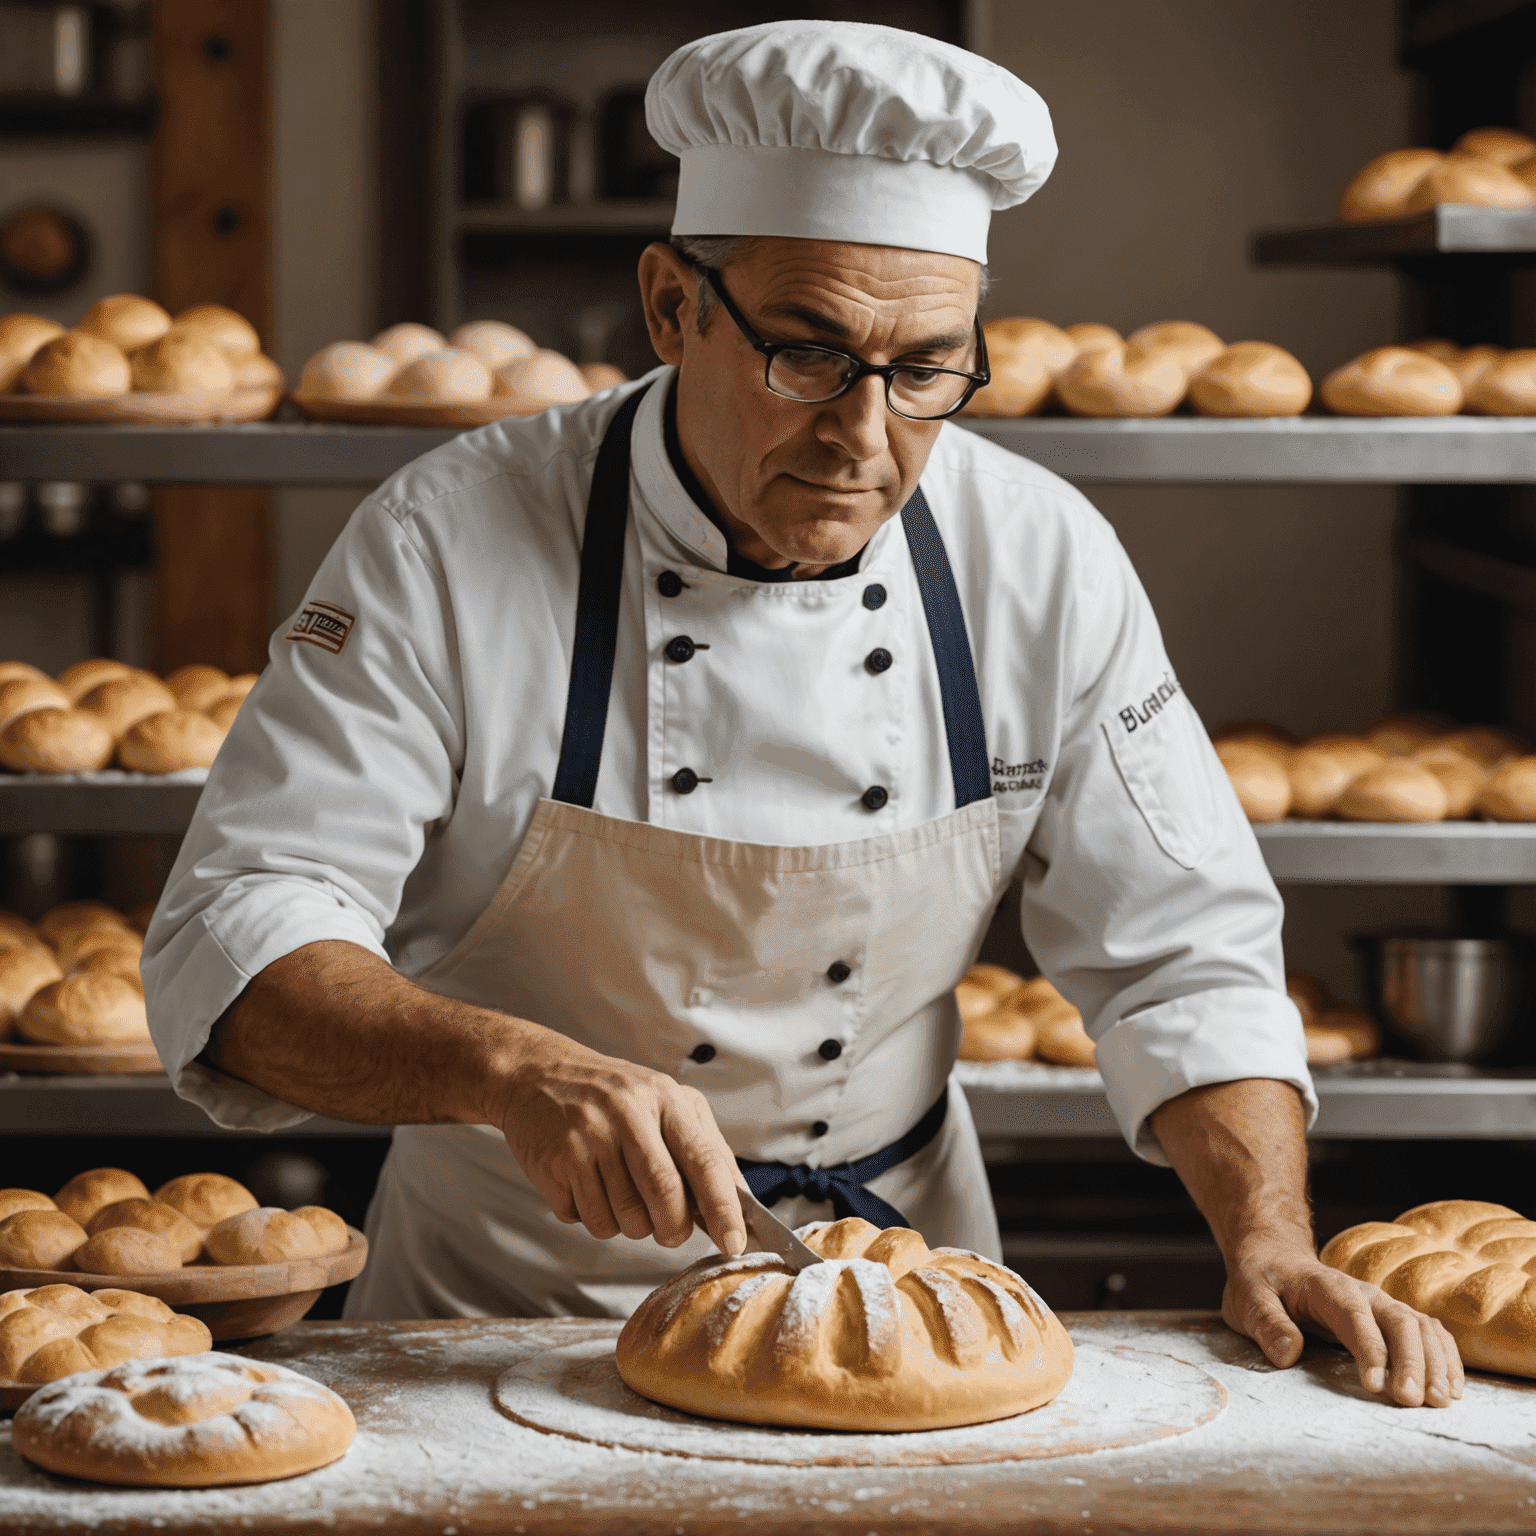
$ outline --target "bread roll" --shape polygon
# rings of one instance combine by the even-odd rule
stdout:
[[[37,924],[37,932],[44,942],[57,948],[66,934],[78,930],[106,926],[125,930],[128,926],[122,914],[107,904],[93,900],[78,900],[61,904],[47,911]]]
[[[1440,1321],[1452,1333],[1463,1361],[1468,1367],[1531,1377],[1536,1373],[1536,1225],[1507,1207],[1474,1201],[1447,1200],[1415,1207],[1391,1223],[1369,1222],[1345,1230],[1326,1244],[1319,1256],[1325,1264],[1381,1288],[1397,1300]]]
[[[196,334],[177,330],[135,352],[130,358],[132,386],[136,390],[148,392],[188,392],[229,393],[235,386],[234,370],[224,351],[212,342]]]
[[[125,927],[99,925],[72,929],[60,936],[57,952],[58,962],[66,972],[78,968],[85,959],[100,951],[126,952],[136,957],[142,952],[141,937]]]
[[[514,361],[496,370],[494,377],[494,395],[511,399],[516,408],[536,412],[556,404],[576,402],[588,398],[592,391],[579,371],[566,359],[557,354],[541,352],[532,357]]]
[[[84,773],[99,771],[110,762],[114,745],[112,735],[97,716],[80,709],[44,709],[26,712],[0,731],[0,765],[15,772]]]
[[[1410,215],[1444,204],[1472,205],[1508,209],[1529,207],[1536,202],[1536,196],[1521,178],[1504,166],[1490,161],[1458,156],[1449,158],[1431,168],[1406,197],[1405,208]]]
[[[1383,763],[1386,759],[1381,751],[1360,740],[1325,739],[1300,746],[1286,763],[1291,792],[1290,811],[1299,817],[1313,819],[1329,816],[1335,812],[1346,788],[1360,774]]]
[[[16,661],[0,661],[0,685],[18,680],[51,681],[47,673],[27,663]]]
[[[1462,135],[1453,147],[1453,153],[1472,156],[1508,166],[1536,153],[1536,139],[1518,130],[1500,127],[1490,127],[1470,130]]]
[[[47,342],[64,333],[64,328],[56,322],[35,315],[17,312],[0,317],[0,394],[14,387],[24,369],[38,350]]]
[[[1080,1014],[1073,1008],[1069,1016],[1054,1014],[1035,1017],[1036,1034],[1035,1051],[1040,1060],[1066,1066],[1091,1067],[1096,1064],[1096,1043],[1087,1035]]]
[[[977,962],[968,968],[962,983],[974,985],[992,994],[995,1000],[1000,1001],[1014,992],[1024,983],[1024,977],[1008,967],[986,962]]]
[[[151,299],[133,294],[117,294],[104,297],[93,304],[76,328],[80,332],[107,341],[126,354],[154,343],[170,330],[173,321],[167,311]]]
[[[100,1209],[85,1226],[91,1237],[115,1228],[134,1228],[155,1234],[171,1244],[181,1264],[192,1263],[202,1250],[202,1233],[182,1213],[165,1204],[146,1197],[119,1200]]]
[[[1113,350],[1123,345],[1123,339],[1117,331],[1107,325],[1095,322],[1078,322],[1064,328],[1064,334],[1070,338],[1076,347],[1078,357],[1095,351]]]
[[[142,1181],[128,1170],[106,1167],[86,1171],[74,1176],[55,1194],[54,1203],[84,1229],[98,1213],[112,1204],[126,1200],[147,1198],[149,1193]]]
[[[1464,409],[1473,413],[1509,417],[1536,415],[1536,349],[1517,349],[1499,354],[1488,362],[1467,391]]]
[[[175,1357],[209,1350],[212,1340],[206,1325],[194,1317],[176,1314],[160,1299],[110,1287],[88,1293],[68,1284],[13,1290],[0,1295],[0,1380],[44,1384],[75,1373],[114,1367],[132,1359]]]
[[[508,363],[535,355],[539,349],[528,335],[516,327],[497,320],[481,320],[466,323],[453,332],[446,345],[474,355],[492,372]],[[597,364],[589,366],[606,367],[611,365]],[[618,382],[625,382],[621,373]]]
[[[1474,807],[1479,814],[1491,820],[1505,822],[1536,822],[1536,757],[1522,757],[1506,763],[1491,774],[1475,798]]]
[[[1469,727],[1457,730],[1440,738],[1437,744],[1459,750],[1488,767],[1497,767],[1524,754],[1526,748],[1522,741],[1510,733],[1493,727]]]
[[[1129,345],[1117,350],[1103,349],[1080,354],[1056,381],[1057,396],[1074,415],[1105,418],[1145,418],[1169,415],[1183,398],[1188,386],[1188,372],[1176,353],[1166,348],[1147,349]]]
[[[18,716],[31,710],[42,708],[68,708],[70,701],[59,686],[46,678],[35,679],[20,678],[0,684],[0,729]]]
[[[1440,781],[1446,792],[1448,801],[1446,815],[1448,819],[1462,819],[1470,815],[1490,775],[1487,768],[1456,748],[1432,744],[1414,753],[1412,760],[1433,773]]]
[[[31,998],[15,1021],[16,1031],[23,1039],[42,1044],[75,1045],[151,1043],[143,992],[125,978],[102,971],[81,971],[42,988]]]
[[[202,1487],[257,1483],[295,1476],[332,1463],[343,1456],[355,1433],[355,1420],[343,1400],[330,1390],[286,1368],[211,1351],[170,1359],[130,1360],[111,1369],[88,1371],[44,1385],[16,1412],[11,1441],[18,1454],[47,1471],[96,1482],[137,1486]]]
[[[1347,1037],[1334,1030],[1321,1030],[1313,1026],[1303,1028],[1307,1063],[1312,1067],[1338,1065],[1351,1059],[1351,1046]]]
[[[1250,822],[1267,823],[1283,820],[1290,808],[1292,791],[1286,764],[1276,752],[1254,743],[1238,741],[1216,743],[1216,750],[1244,812]]]
[[[1346,1059],[1357,1060],[1367,1059],[1379,1053],[1381,1043],[1381,1030],[1369,1015],[1358,1009],[1348,1008],[1330,1008],[1316,1014],[1313,1029],[1320,1034],[1343,1042],[1347,1053]]]
[[[153,1198],[179,1211],[204,1232],[225,1219],[258,1208],[254,1196],[234,1179],[215,1173],[195,1173],[174,1178],[155,1191]]]
[[[124,732],[118,745],[118,759],[123,769],[149,773],[166,773],[188,768],[210,766],[223,742],[226,731],[207,715],[193,709],[170,709],[147,716]]]
[[[1439,779],[1426,768],[1410,760],[1392,759],[1355,777],[1341,795],[1337,807],[1337,814],[1346,820],[1401,823],[1425,823],[1445,819],[1449,806],[1449,797]]]
[[[1028,1060],[1034,1052],[1036,1041],[1036,1026],[1026,1013],[1006,1005],[995,1005],[990,1010],[964,1020],[959,1051],[959,1059],[976,1061]]]
[[[22,945],[0,950],[0,1038],[9,1033],[10,1026],[33,996],[44,987],[63,978],[63,972],[53,954],[45,948]]]
[[[302,371],[298,393],[320,399],[339,401],[360,401],[378,397],[397,373],[397,364],[385,353],[363,343],[343,342],[330,345],[311,357]]]
[[[1238,342],[1226,348],[1191,378],[1188,400],[1199,415],[1225,418],[1295,416],[1303,412],[1311,399],[1312,387],[1309,375],[1297,359],[1283,349],[1264,342]]]
[[[74,1268],[83,1274],[103,1274],[124,1276],[178,1272],[182,1265],[176,1246],[164,1235],[137,1227],[121,1226],[105,1230],[91,1237],[73,1253],[72,1262]]]
[[[77,398],[112,398],[128,393],[131,386],[130,368],[126,355],[109,342],[77,332],[66,332],[41,346],[20,374],[19,388],[26,393]]]
[[[260,352],[260,341],[255,329],[242,315],[219,304],[205,303],[183,310],[174,317],[173,328],[178,333],[211,342],[234,359]]]
[[[21,1269],[50,1271],[69,1270],[71,1256],[86,1240],[84,1229],[63,1210],[25,1209],[0,1221],[0,1265]]]
[[[1440,416],[1455,414],[1462,406],[1462,389],[1455,375],[1447,366],[1424,354],[1405,347],[1380,347],[1365,353],[1326,376],[1319,390],[1324,405],[1338,414],[1353,416]]]
[[[140,995],[144,997],[144,987],[140,970],[141,957],[138,952],[125,949],[110,949],[96,951],[81,958],[73,968],[72,973],[97,973],[117,976],[129,982]]]
[[[175,697],[163,683],[146,673],[135,673],[125,677],[114,678],[98,685],[80,700],[78,708],[100,720],[114,740],[120,738],[127,729],[149,715],[177,708]]]
[[[1036,414],[1052,394],[1054,378],[1040,354],[1017,348],[991,350],[989,344],[990,383],[975,394],[964,408],[963,414],[987,418],[1015,418]]]
[[[1409,756],[1446,734],[1445,727],[1429,717],[1412,714],[1386,715],[1377,721],[1364,733],[1367,743],[1389,756]]]
[[[492,391],[492,376],[484,365],[469,353],[446,349],[419,358],[401,368],[384,393],[393,398],[447,403],[476,401],[488,398]]]
[[[374,336],[370,345],[390,358],[399,369],[422,357],[442,350],[449,345],[442,333],[429,326],[412,322],[403,322],[390,327]]]
[[[0,1189],[0,1221],[20,1210],[35,1209],[47,1210],[56,1208],[55,1204],[49,1197],[36,1191],[18,1188]]]
[[[244,702],[244,695],[229,693],[204,710],[209,719],[217,726],[220,731],[227,734]]]
[[[57,682],[66,694],[71,704],[77,704],[83,696],[101,683],[113,679],[133,675],[134,669],[122,662],[106,658],[92,658],[74,664],[59,674]]]
[[[589,390],[594,394],[612,388],[618,387],[628,382],[628,377],[622,370],[611,364],[601,362],[580,365],[579,371]]]
[[[1391,151],[1369,162],[1347,185],[1340,199],[1339,216],[1344,223],[1359,223],[1406,218],[1409,195],[1430,171],[1443,163],[1446,157],[1435,150],[1411,148]]]
[[[1072,1343],[1064,1328],[1020,1277],[998,1264],[955,1248],[929,1249],[918,1233],[901,1227],[883,1231],[857,1217],[804,1227],[800,1235],[825,1261],[792,1275],[774,1254],[705,1257],[647,1297],[624,1327],[614,1353],[619,1374],[634,1392],[686,1412],[735,1421],[854,1431],[920,1431],[1011,1417],[1053,1399],[1072,1373]]]
[[[335,1213],[317,1206],[306,1206],[289,1211],[273,1207],[259,1208],[228,1217],[214,1224],[204,1235],[204,1251],[212,1262],[229,1265],[253,1265],[322,1257],[343,1252],[350,1242],[345,1223]]]
[[[1455,374],[1462,387],[1464,403],[1475,386],[1487,373],[1491,366],[1505,356],[1504,349],[1489,345],[1481,345],[1461,348],[1449,343],[1413,343],[1411,349],[1424,352],[1441,362]]]
[[[40,947],[43,942],[39,937],[34,926],[14,913],[0,911],[0,946],[9,947],[19,946]]]
[[[177,669],[164,678],[165,685],[174,696],[178,705],[184,708],[202,710],[223,696],[230,688],[230,677],[218,667],[202,664],[191,664]]]
[[[286,382],[281,367],[271,358],[260,352],[229,358],[234,377],[235,387],[239,389],[268,388],[281,390]]]
[[[1210,329],[1198,323],[1185,321],[1165,321],[1146,325],[1131,333],[1126,340],[1127,347],[1167,353],[1177,358],[1188,377],[1202,370],[1226,349],[1226,344]]]

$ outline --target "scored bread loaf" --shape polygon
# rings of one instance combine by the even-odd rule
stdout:
[[[1375,1021],[1360,1009],[1335,1007],[1321,1010],[1314,1017],[1312,1030],[1320,1035],[1341,1040],[1347,1049],[1347,1059],[1360,1060],[1376,1055],[1381,1045],[1381,1031]]]
[[[1449,808],[1449,797],[1439,778],[1424,766],[1410,760],[1393,759],[1366,770],[1354,778],[1340,796],[1336,809],[1341,818],[1355,821],[1406,823],[1434,822],[1445,818]]]
[[[1438,777],[1447,795],[1447,819],[1460,819],[1469,817],[1489,779],[1489,770],[1465,753],[1453,747],[1432,744],[1413,753],[1412,760]]]
[[[1398,1300],[1438,1320],[1452,1333],[1464,1364],[1478,1368],[1536,1378],[1536,1224],[1508,1207],[1478,1201],[1444,1200],[1413,1208],[1391,1222],[1368,1222],[1339,1233],[1322,1249],[1320,1260],[1350,1276],[1377,1285]]]
[[[112,398],[128,393],[131,386],[130,365],[124,353],[108,341],[78,332],[67,332],[40,346],[19,375],[19,387],[24,393],[81,398]]]
[[[1216,742],[1215,749],[1232,785],[1244,814],[1250,822],[1261,823],[1275,822],[1284,819],[1291,805],[1292,790],[1287,768],[1287,753],[1268,744],[1255,741],[1230,739]]]
[[[202,1251],[202,1233],[182,1213],[163,1203],[144,1197],[130,1197],[113,1202],[99,1210],[85,1226],[90,1238],[114,1228],[135,1228],[157,1235],[171,1244],[182,1264],[192,1263]]]
[[[76,972],[41,988],[29,1001],[15,1020],[15,1029],[22,1038],[37,1044],[83,1045],[151,1043],[143,988],[107,969]]]
[[[991,417],[1016,417],[1036,413],[1051,395],[1054,380],[1076,359],[1078,348],[1070,336],[1047,321],[1026,317],[1016,317],[989,323],[983,328],[993,380],[974,395],[966,408],[967,414]]]
[[[0,950],[0,1029],[6,1029],[42,988],[63,978],[63,972],[52,952],[42,946],[18,945]]]
[[[238,357],[227,354],[229,359],[237,389],[267,388],[281,390],[286,382],[281,367],[271,358],[259,352]]]
[[[1365,733],[1367,743],[1388,756],[1411,756],[1421,748],[1437,741],[1446,734],[1444,727],[1431,719],[1417,715],[1406,714],[1385,716],[1376,721]]]
[[[111,761],[115,738],[97,715],[79,708],[42,708],[19,715],[0,731],[0,765],[15,772],[86,773],[99,771]]]
[[[84,1229],[62,1210],[22,1209],[0,1221],[0,1266],[29,1270],[62,1271],[71,1269],[71,1257],[87,1239]]]
[[[37,925],[38,936],[46,943],[56,948],[72,933],[92,928],[111,927],[126,932],[128,926],[122,914],[108,904],[94,900],[78,900],[60,904],[46,912]]]
[[[1480,789],[1474,801],[1476,812],[1491,820],[1506,822],[1536,822],[1536,757],[1521,757],[1506,763],[1493,772]]]
[[[19,679],[26,679],[46,681],[52,681],[44,671],[30,664],[14,660],[10,661],[0,661],[0,683],[6,683]]]
[[[132,1276],[168,1273],[179,1270],[183,1263],[176,1245],[166,1236],[140,1227],[120,1226],[104,1230],[88,1238],[72,1255],[72,1267],[81,1273]]]
[[[1337,414],[1352,416],[1433,416],[1454,414],[1461,409],[1463,398],[1462,386],[1450,368],[1424,353],[1409,348],[1391,346],[1372,349],[1328,374],[1318,390],[1325,405]]]
[[[1296,749],[1285,763],[1291,789],[1290,812],[1302,818],[1314,819],[1333,815],[1349,783],[1360,774],[1386,761],[1383,753],[1363,740],[1329,736],[1309,740]]]
[[[203,710],[226,694],[231,686],[229,675],[220,668],[203,664],[191,664],[176,669],[162,680],[181,708]]]
[[[273,1207],[263,1207],[227,1217],[214,1225],[204,1234],[204,1251],[212,1262],[229,1265],[253,1265],[322,1257],[342,1252],[350,1241],[345,1223],[334,1213],[321,1207],[308,1206],[289,1211]]]
[[[1509,417],[1536,416],[1536,349],[1525,348],[1504,352],[1486,362],[1466,390],[1465,409],[1472,413]]]
[[[857,1217],[802,1228],[800,1235],[825,1261],[792,1275],[772,1253],[705,1257],[647,1297],[622,1330],[614,1353],[621,1378],[640,1395],[688,1412],[735,1421],[857,1431],[920,1431],[1010,1417],[1053,1399],[1071,1376],[1074,1350],[1063,1326],[1018,1274],[958,1248],[930,1250],[919,1234],[903,1227],[883,1231]]]
[[[1023,983],[1023,978],[1008,968],[993,964],[977,963],[970,967],[955,988],[956,1000],[963,1020],[985,1013],[998,1006]]]
[[[66,1283],[14,1290],[0,1294],[0,1380],[44,1384],[78,1372],[111,1368],[132,1359],[177,1357],[207,1351],[213,1342],[207,1326],[195,1317],[179,1314],[161,1300],[124,1289],[106,1288],[89,1293]]]
[[[1296,416],[1306,409],[1312,395],[1312,381],[1301,363],[1284,349],[1266,342],[1244,341],[1228,346],[1191,377],[1188,402],[1199,415],[1222,418]]]
[[[78,708],[98,718],[115,741],[139,721],[152,714],[177,707],[175,696],[156,678],[146,673],[138,672],[101,682],[78,701]]]
[[[1118,348],[1124,344],[1124,340],[1118,331],[1107,325],[1097,322],[1077,322],[1063,328],[1064,333],[1072,340],[1079,356],[1095,351]]]
[[[177,1210],[203,1233],[225,1219],[257,1208],[256,1198],[234,1179],[215,1173],[194,1173],[173,1178],[155,1191],[152,1198]]]
[[[1406,218],[1408,198],[1418,184],[1433,169],[1443,163],[1445,156],[1436,150],[1412,148],[1391,151],[1372,160],[1346,185],[1339,204],[1339,218],[1347,224]]]
[[[1058,995],[1059,1007],[1038,1010],[1031,1015],[1036,1031],[1036,1054],[1040,1060],[1062,1066],[1091,1067],[1096,1066],[1096,1043],[1087,1033],[1079,1011]]]
[[[78,331],[107,341],[127,355],[153,343],[170,331],[173,322],[168,312],[148,297],[132,294],[116,294],[103,297],[91,306],[77,327]]]
[[[625,384],[628,380],[628,376],[614,365],[602,362],[579,365],[579,371],[585,384],[593,394]]]
[[[71,702],[57,684],[46,678],[18,678],[0,683],[0,730],[21,714],[40,708],[68,708]]]
[[[413,322],[402,322],[387,328],[373,337],[370,345],[393,360],[397,367],[404,367],[420,358],[442,350],[449,345],[447,338],[433,327]]]
[[[142,952],[142,938],[127,928],[105,923],[94,923],[88,926],[73,927],[62,932],[58,940],[56,951],[60,965],[66,972],[81,968],[84,961],[94,954],[109,950],[127,953],[137,958]]]
[[[173,708],[150,714],[127,729],[119,740],[117,754],[120,765],[126,770],[158,774],[211,765],[223,743],[226,730],[208,715],[191,708]]]
[[[1404,206],[1409,215],[1443,204],[1464,204],[1509,209],[1530,207],[1536,196],[1523,180],[1504,165],[1467,156],[1453,156],[1430,168],[1408,193]]]
[[[84,1228],[102,1209],[123,1200],[148,1198],[148,1190],[137,1176],[126,1170],[112,1167],[87,1170],[74,1176],[55,1194],[54,1203]]]
[[[1036,1025],[1028,1013],[1004,1003],[963,1021],[959,1055],[962,1060],[981,1061],[1026,1060],[1034,1053],[1037,1041]]]
[[[1436,338],[1428,338],[1408,344],[1410,349],[1424,353],[1450,368],[1462,385],[1464,400],[1493,363],[1505,355],[1503,349],[1488,344],[1463,348],[1447,340]]]
[[[1482,726],[1462,728],[1440,738],[1437,744],[1462,751],[1487,767],[1498,767],[1524,754],[1527,750],[1521,739],[1499,728]]]
[[[84,660],[67,667],[57,678],[58,684],[67,695],[71,704],[77,704],[83,696],[101,683],[113,678],[131,675],[134,670],[125,663],[111,659],[98,657]]]
[[[1172,356],[1181,364],[1188,378],[1203,369],[1226,349],[1226,344],[1210,329],[1196,322],[1184,321],[1162,321],[1146,325],[1131,333],[1126,339],[1127,348],[1159,352]]]
[[[1536,151],[1536,139],[1520,131],[1502,127],[1486,127],[1469,130],[1461,136],[1453,147],[1453,153],[1489,160],[1507,166],[1524,159]]]
[[[1076,415],[1100,418],[1149,418],[1169,415],[1182,400],[1188,387],[1188,372],[1178,353],[1169,348],[1129,345],[1083,352],[1056,380],[1056,393],[1068,410]]]

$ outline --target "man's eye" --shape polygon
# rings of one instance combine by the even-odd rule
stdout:
[[[808,372],[817,371],[840,371],[845,365],[844,361],[822,350],[811,348],[800,349],[790,348],[780,352],[776,358],[779,362],[798,371]]]
[[[914,388],[922,389],[930,387],[943,376],[940,370],[930,369],[917,369],[910,368],[902,370],[901,377],[904,383]]]

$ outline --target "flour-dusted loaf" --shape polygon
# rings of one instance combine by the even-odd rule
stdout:
[[[793,1275],[770,1253],[702,1259],[649,1296],[626,1324],[615,1349],[619,1373],[634,1391],[663,1404],[713,1418],[852,1431],[917,1431],[1003,1419],[1048,1402],[1058,1394],[1072,1373],[1073,1347],[1065,1329],[1023,1280],[1005,1267],[959,1249],[930,1250],[918,1232],[900,1228],[883,1231],[856,1217],[803,1228],[800,1236],[827,1261]]]
[[[446,345],[473,354],[492,372],[515,360],[535,355],[539,349],[530,337],[517,327],[497,320],[479,320],[465,323],[457,328],[448,339]]]
[[[128,1362],[105,1371],[90,1371],[41,1387],[15,1415],[11,1442],[18,1453],[47,1471],[98,1482],[143,1486],[204,1487],[268,1481],[311,1471],[341,1458],[355,1435],[356,1423],[344,1400],[327,1388],[287,1368],[214,1352],[176,1358]]]
[[[0,1293],[0,1380],[43,1384],[77,1372],[111,1368],[128,1360],[182,1356],[209,1350],[212,1340],[207,1326],[195,1317],[175,1313],[165,1302],[133,1291],[107,1288],[88,1293],[70,1285],[57,1284]]]
[[[449,345],[446,337],[435,328],[414,322],[403,322],[387,328],[376,335],[369,345],[388,356],[400,368],[420,358],[442,350]]]
[[[192,1263],[202,1251],[203,1234],[185,1215],[168,1205],[148,1198],[128,1198],[114,1202],[98,1211],[85,1226],[90,1237],[114,1229],[140,1229],[166,1239],[176,1251],[180,1263]]]
[[[333,1212],[315,1205],[289,1211],[273,1207],[262,1207],[224,1218],[205,1233],[204,1246],[207,1257],[217,1264],[252,1265],[322,1257],[342,1252],[350,1241],[344,1221]]]
[[[175,1177],[154,1191],[153,1199],[179,1211],[204,1233],[228,1217],[256,1209],[258,1203],[249,1190],[232,1178],[216,1173],[195,1173]]]
[[[1441,1321],[1454,1336],[1464,1363],[1479,1368],[1536,1378],[1536,1224],[1508,1207],[1471,1200],[1444,1200],[1413,1208],[1391,1222],[1369,1222],[1348,1229],[1332,1239],[1321,1251],[1321,1261],[1356,1278],[1378,1285],[1391,1296]]]

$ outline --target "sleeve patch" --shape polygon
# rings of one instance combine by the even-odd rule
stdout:
[[[334,654],[339,654],[344,647],[355,623],[355,616],[336,605],[322,600],[309,600],[304,606],[286,633],[286,640],[314,644]]]

